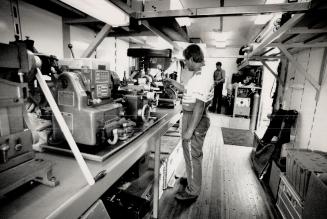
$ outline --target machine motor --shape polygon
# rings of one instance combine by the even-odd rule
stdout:
[[[115,144],[115,142],[108,140],[111,136],[113,126],[109,125],[115,122],[116,126],[124,123],[116,123],[124,113],[121,103],[116,103],[112,97],[112,93],[114,89],[114,81],[112,74],[109,70],[109,64],[95,59],[67,59],[59,61],[59,65],[65,70],[59,77],[56,87],[56,100],[59,108],[76,142],[76,143],[89,146],[95,146],[107,143]],[[53,117],[53,132],[49,139],[49,143],[53,145],[65,139],[55,119]]]

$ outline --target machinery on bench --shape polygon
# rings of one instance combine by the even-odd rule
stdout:
[[[23,41],[17,40],[9,44],[0,44],[0,180],[0,196],[2,196],[31,180],[37,181],[49,186],[55,186],[59,183],[52,174],[52,163],[42,159],[38,159],[33,151],[32,145],[33,143],[32,131],[28,125],[27,113],[25,109],[25,104],[28,98],[33,98],[34,89],[35,73],[36,67],[40,67],[43,70],[50,72],[47,64],[55,61],[55,57],[32,53],[34,41],[28,40]],[[43,62],[42,68],[36,64],[40,58]]]
[[[162,82],[165,77],[164,72],[169,68],[171,64],[171,60],[172,52],[170,49],[162,50],[158,50],[139,48],[129,48],[127,54],[127,55],[136,59],[136,69],[131,75],[130,79],[137,79],[137,84],[140,84],[140,81],[149,85],[158,95],[158,106],[172,108],[176,105],[177,93],[175,89],[169,85]]]
[[[155,118],[150,116],[151,103],[155,100],[155,95],[150,92],[143,92],[140,94],[137,92],[129,92],[125,90],[120,90],[120,81],[118,75],[114,72],[109,70],[109,63],[100,60],[85,58],[75,58],[59,60],[59,65],[62,72],[59,76],[56,84],[55,93],[55,98],[59,108],[73,136],[81,151],[89,153],[94,153],[108,146],[114,146],[121,141],[125,141],[134,135],[135,131]],[[48,139],[48,144],[57,147],[66,147],[65,142],[65,138],[54,117],[53,120],[53,127]]]

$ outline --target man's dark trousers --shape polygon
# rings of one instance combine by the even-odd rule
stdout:
[[[216,110],[216,105],[217,107],[217,113],[221,113],[222,97],[223,83],[219,83],[218,85],[215,85],[214,90],[214,95],[212,103],[212,106],[210,108],[212,112],[215,112]],[[218,107],[217,104],[217,100],[218,102]]]

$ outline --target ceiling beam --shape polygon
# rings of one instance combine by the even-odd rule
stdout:
[[[88,23],[101,22],[103,21],[100,21],[97,19],[90,16],[89,16],[85,18],[75,18],[77,19],[64,18],[63,21],[65,24],[81,24]]]
[[[151,31],[156,35],[160,37],[172,46],[175,50],[179,50],[180,49],[178,45],[167,36],[155,27],[149,24],[149,22],[145,20],[143,20],[142,22],[141,20],[141,24],[148,28]]]
[[[269,47],[278,47],[282,45],[283,46],[286,48],[320,48],[327,47],[327,42],[319,42],[315,43],[294,43],[286,44],[276,43],[272,43],[266,46]]]
[[[108,0],[114,4],[126,13],[130,15],[130,17],[132,13],[134,13],[133,9],[130,7],[125,3],[120,0]]]
[[[106,36],[111,37],[134,37],[149,36],[153,36],[155,35],[152,31],[148,30],[147,31],[133,32],[127,32],[123,33],[117,32],[119,33],[115,32],[111,32]]]
[[[295,25],[303,18],[305,14],[303,13],[299,14],[296,14],[284,24],[276,31],[274,32],[259,44],[255,45],[256,46],[252,52],[248,55],[249,58],[253,56],[253,55],[257,55],[259,53],[267,46],[282,35]]]
[[[327,33],[327,28],[315,28],[317,29],[312,28],[312,29],[305,27],[294,27],[292,28],[285,33],[288,34],[303,34],[320,33]]]
[[[269,13],[290,12],[304,12],[310,9],[310,2],[306,2],[304,3],[295,3],[273,4],[254,5],[244,6],[223,7],[211,8],[193,8],[177,10],[152,11],[140,12],[135,12],[131,15],[137,19],[145,19],[165,17],[212,17],[227,16],[248,15]]]

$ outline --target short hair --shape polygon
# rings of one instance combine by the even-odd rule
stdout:
[[[204,57],[203,53],[201,49],[198,45],[194,44],[190,44],[183,52],[183,56],[188,60],[191,58],[193,58],[193,61],[197,63],[200,63],[204,61]]]
[[[222,66],[222,63],[220,62],[216,62],[216,66]]]

